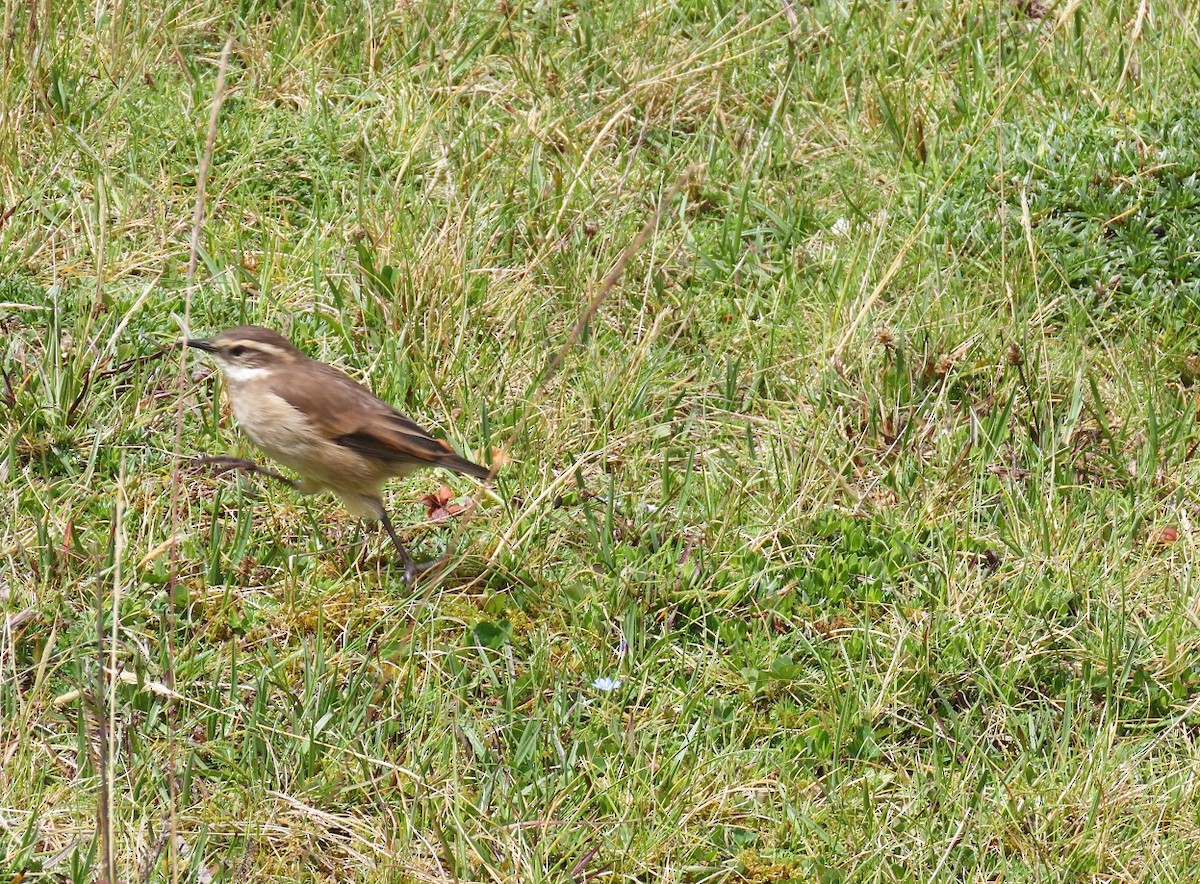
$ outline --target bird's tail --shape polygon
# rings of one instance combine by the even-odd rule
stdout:
[[[480,480],[488,478],[491,474],[489,468],[475,463],[456,454],[450,453],[439,458],[439,465],[461,475],[467,475]]]

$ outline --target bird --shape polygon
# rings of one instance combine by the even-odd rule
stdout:
[[[283,335],[265,327],[250,325],[229,328],[209,338],[185,339],[185,346],[208,353],[221,370],[236,422],[253,443],[270,458],[299,475],[296,481],[250,460],[228,456],[205,456],[200,461],[221,471],[242,470],[258,473],[288,484],[305,495],[328,490],[339,496],[349,513],[369,521],[381,521],[400,557],[409,586],[440,561],[416,563],[405,549],[385,509],[380,487],[390,478],[404,476],[423,468],[438,467],[483,481],[491,478],[491,470],[466,458],[340,370],[307,356]]]

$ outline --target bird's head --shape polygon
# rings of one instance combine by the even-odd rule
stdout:
[[[187,339],[186,345],[209,353],[229,379],[235,381],[246,380],[274,369],[283,367],[303,359],[303,354],[284,337],[275,331],[257,326],[243,326],[227,329],[209,339]]]

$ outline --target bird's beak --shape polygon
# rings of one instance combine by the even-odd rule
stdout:
[[[216,348],[209,339],[186,339],[186,347],[193,348],[209,352],[213,352]]]

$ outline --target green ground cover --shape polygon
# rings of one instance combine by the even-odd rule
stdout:
[[[0,610],[0,881],[297,881],[1034,882],[1193,881],[1200,843],[1200,597],[1191,572],[1199,535],[1200,33],[1190,4],[877,2],[512,2],[56,4],[5,0],[0,48]],[[390,504],[411,547],[426,557],[453,543],[457,566],[413,591],[404,586],[385,538],[363,530],[329,498],[185,469],[195,454],[250,454],[207,361],[164,345],[247,321],[275,327],[474,455],[507,460],[493,488],[427,472],[392,484]],[[693,170],[553,378],[542,370],[656,205]],[[419,501],[443,483],[479,504],[470,517],[433,523]],[[206,147],[224,44],[232,37],[211,150]],[[200,179],[205,181],[194,277],[188,271]]]

